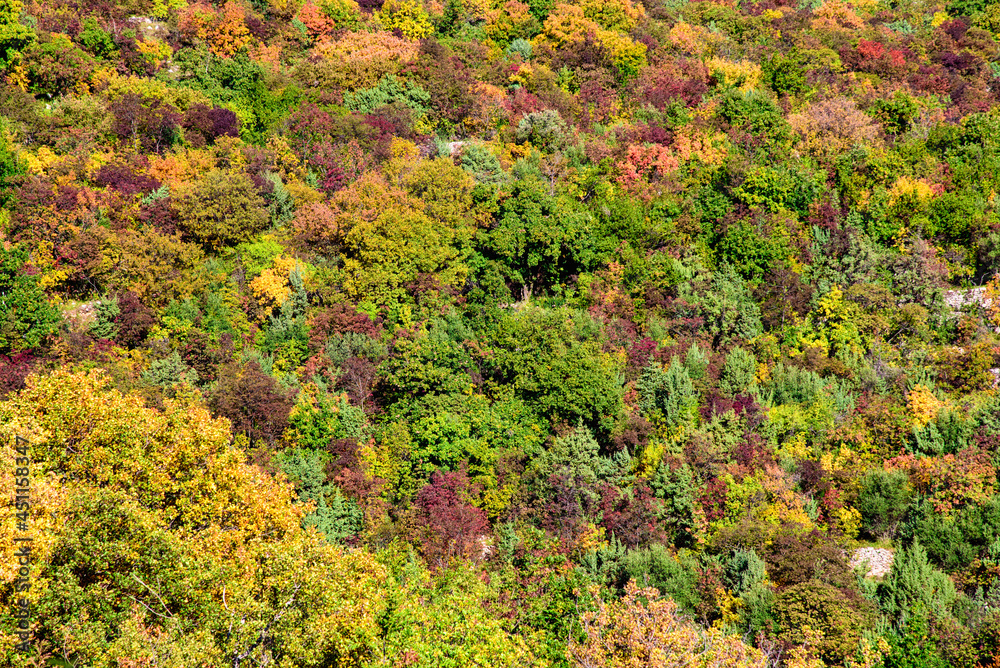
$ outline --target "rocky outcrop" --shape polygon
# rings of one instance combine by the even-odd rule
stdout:
[[[866,577],[876,578],[880,579],[890,572],[893,564],[894,554],[892,550],[883,548],[878,548],[866,547],[855,550],[851,556],[849,563],[851,568],[865,567]]]

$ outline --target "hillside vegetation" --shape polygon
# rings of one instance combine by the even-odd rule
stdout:
[[[147,668],[497,667],[1000,668],[1000,3],[983,0],[572,0],[0,0],[0,479],[8,493],[0,526],[0,666]]]

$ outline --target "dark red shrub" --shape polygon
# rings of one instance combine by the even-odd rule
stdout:
[[[239,122],[235,113],[227,109],[218,107],[211,108],[202,104],[194,104],[185,113],[181,124],[185,131],[185,137],[195,147],[202,147],[208,144],[213,144],[218,137],[222,136],[239,137]]]
[[[773,464],[775,460],[774,454],[763,439],[758,434],[748,433],[741,440],[734,449],[733,456],[739,466],[750,473],[762,469],[769,464]]]
[[[381,332],[381,318],[377,321],[373,321],[367,314],[359,312],[350,304],[342,303],[337,303],[315,315],[310,323],[309,346],[312,351],[322,351],[330,335],[350,332],[361,333],[373,338],[379,336]]]
[[[675,68],[654,70],[651,68],[642,74],[636,84],[636,95],[644,102],[651,104],[661,110],[677,100],[689,108],[697,107],[708,90],[708,74],[704,66],[699,63],[683,61]]]
[[[208,333],[199,330],[195,330],[189,333],[188,339],[181,350],[181,356],[185,363],[197,372],[202,382],[213,382],[216,378],[216,372],[219,366],[231,360],[234,348],[231,334],[227,332],[221,334],[218,342],[214,343]]]
[[[116,340],[122,345],[128,348],[136,348],[144,342],[149,331],[156,322],[155,316],[152,310],[144,304],[134,292],[128,291],[118,295],[117,299],[120,313],[115,320],[117,331]]]
[[[948,35],[957,42],[961,41],[971,26],[967,19],[963,17],[959,17],[944,22],[937,28],[942,32]]]
[[[459,557],[478,558],[482,556],[481,539],[491,533],[485,512],[468,502],[469,482],[464,471],[450,472],[434,472],[429,483],[417,493],[414,505],[416,525],[415,530],[423,555],[429,564],[436,567],[444,567],[450,559]]]
[[[142,224],[152,227],[161,234],[166,235],[176,234],[180,231],[178,215],[175,208],[171,206],[171,201],[169,197],[157,199],[143,206],[139,213],[139,219]]]
[[[341,367],[342,375],[338,382],[338,387],[346,392],[351,403],[366,410],[375,410],[374,389],[378,379],[377,372],[377,364],[373,361],[366,358],[352,356],[346,359]]]
[[[233,432],[246,434],[252,443],[263,443],[273,447],[277,442],[288,425],[288,417],[294,404],[293,399],[294,393],[282,389],[275,379],[263,372],[257,362],[251,361],[242,366],[236,362],[221,365],[217,371],[218,383],[209,396],[209,405],[216,414],[229,419],[232,423]]]
[[[717,477],[713,477],[707,484],[703,493],[699,499],[699,502],[702,506],[705,514],[706,520],[710,522],[722,519],[725,515],[728,496],[728,485],[726,481]]]
[[[663,541],[666,537],[664,532],[658,521],[660,503],[646,484],[641,482],[628,489],[622,489],[606,484],[601,491],[600,509],[602,513],[602,525],[606,530],[608,536],[616,536],[625,546],[633,548]]]
[[[181,120],[179,112],[172,106],[154,98],[148,98],[132,93],[127,93],[110,105],[110,110],[114,118],[112,129],[121,140],[127,142],[136,142],[142,152],[159,152],[168,148],[176,141]]]
[[[25,379],[32,371],[35,359],[30,353],[21,352],[10,356],[0,355],[0,398],[4,398],[12,392],[17,392],[25,388]]]
[[[109,164],[101,167],[94,178],[95,185],[113,189],[127,196],[147,193],[157,190],[161,185],[158,180],[136,172],[132,167],[124,164]]]
[[[558,539],[564,545],[570,545],[582,531],[588,520],[596,513],[599,497],[596,490],[580,483],[578,479],[568,473],[559,473],[549,476],[547,482],[548,490],[545,495],[544,501],[538,508],[542,527]]]

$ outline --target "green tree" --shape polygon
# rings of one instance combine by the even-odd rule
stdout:
[[[697,396],[688,371],[675,356],[666,371],[659,363],[652,362],[644,369],[637,384],[641,399],[641,406],[645,412],[657,414],[663,418],[668,426],[673,427],[693,421],[698,403]]]
[[[587,270],[593,261],[592,216],[569,197],[548,193],[543,183],[537,180],[521,180],[513,184],[511,194],[501,202],[495,226],[489,233],[482,233],[479,246],[501,266],[509,282],[521,288],[521,300],[529,299],[534,292],[545,289],[566,281],[569,275]]]
[[[44,291],[39,284],[37,272],[28,262],[28,253],[22,245],[17,245],[8,250],[0,243],[0,352],[6,353],[32,350],[41,346],[46,336],[55,331],[59,318],[58,311],[49,304]]]
[[[601,441],[609,436],[622,408],[624,378],[619,360],[602,352],[599,340],[581,339],[575,332],[567,311],[544,311],[533,308],[526,308],[504,320],[494,331],[494,357],[488,368],[494,381],[508,386],[542,416],[553,421],[563,421],[570,425],[582,422]]]
[[[8,134],[9,128],[6,120],[0,115],[0,208],[4,208],[12,203],[15,189],[27,171],[23,162],[19,157],[17,151],[11,146]]]
[[[739,394],[751,394],[757,391],[756,375],[757,371],[757,360],[753,353],[747,351],[740,347],[736,347],[728,353],[719,383],[719,389],[730,396],[735,396]]]
[[[14,56],[19,53],[36,39],[35,31],[19,22],[25,5],[19,0],[0,0],[0,69],[5,68]]]
[[[916,540],[909,547],[896,551],[891,572],[878,587],[878,595],[881,607],[893,619],[902,620],[912,616],[925,616],[931,615],[938,617],[949,615],[956,598],[956,592],[952,580],[943,572],[935,568],[929,563],[926,550]]]
[[[862,480],[859,492],[857,506],[862,516],[862,526],[868,534],[882,538],[892,538],[906,513],[913,495],[913,490],[906,471],[886,471],[878,467],[868,472]]]

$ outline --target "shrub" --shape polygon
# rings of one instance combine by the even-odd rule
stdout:
[[[39,348],[47,335],[54,332],[59,319],[58,312],[49,303],[39,281],[38,270],[28,263],[28,253],[21,244],[7,249],[0,243],[0,293],[3,297],[0,301],[0,352],[5,354],[23,352]]]
[[[178,139],[181,117],[176,108],[156,98],[144,97],[134,93],[128,93],[113,102],[109,107],[114,117],[113,130],[122,141],[133,143],[142,152],[159,152],[167,149]]]
[[[185,131],[185,138],[193,146],[197,148],[212,144],[221,136],[239,137],[239,121],[237,115],[231,110],[219,107],[211,107],[198,103],[188,108],[183,117],[181,124]]]
[[[171,199],[181,226],[196,239],[204,244],[217,248],[248,240],[268,227],[269,217],[255,185],[247,175],[213,170],[194,181],[178,187]]]
[[[229,419],[234,432],[245,434],[251,443],[265,444],[273,448],[287,427],[289,415],[294,404],[290,393],[283,390],[273,378],[265,373],[255,360],[245,364],[229,363],[219,369],[218,382],[208,397],[208,404],[216,414]]]
[[[460,557],[481,557],[483,547],[479,540],[489,535],[489,526],[485,513],[468,502],[469,480],[463,471],[451,472],[434,472],[429,483],[417,493],[414,506],[418,520],[417,530],[423,556],[430,563],[439,568],[446,566],[450,559]]]
[[[846,658],[854,655],[862,633],[871,622],[871,614],[857,596],[851,597],[836,587],[817,580],[810,580],[792,586],[778,594],[774,605],[775,615],[782,631],[780,637],[790,644],[801,645],[807,640],[806,630],[811,629],[819,632],[819,640],[814,647],[818,654],[829,666],[843,663]]]
[[[881,606],[890,617],[901,620],[914,615],[922,616],[931,615],[941,617],[949,615],[957,597],[953,582],[947,575],[934,567],[928,562],[927,553],[916,540],[910,547],[895,551],[891,573],[879,584],[878,593]]]
[[[640,583],[645,587],[653,587],[676,602],[681,611],[687,614],[694,614],[699,603],[699,595],[697,589],[698,561],[685,553],[676,554],[664,545],[655,544],[646,548],[627,551],[623,563],[623,576],[629,581]]]
[[[861,512],[863,529],[870,535],[882,538],[892,538],[906,513],[913,495],[913,490],[908,477],[904,471],[888,471],[878,468],[868,472],[862,480],[856,507]]]
[[[568,652],[574,668],[624,665],[649,668],[680,663],[698,668],[763,668],[767,663],[760,651],[744,644],[737,636],[726,636],[715,627],[706,631],[682,619],[675,601],[660,596],[660,592],[652,588],[639,588],[634,581],[628,581],[623,599],[607,603],[597,598],[597,610],[581,615],[582,638],[571,636]]]

